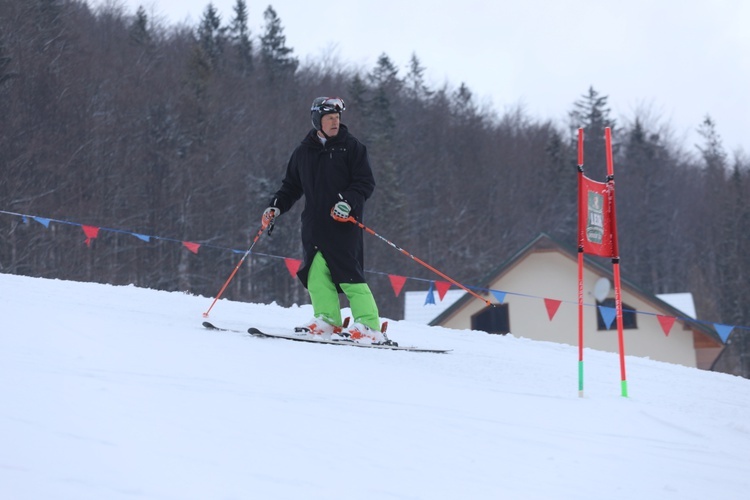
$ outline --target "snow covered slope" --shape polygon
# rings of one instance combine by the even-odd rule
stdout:
[[[238,333],[206,331],[199,324],[212,299],[142,289],[0,275],[2,325],[0,332],[0,498],[7,499],[500,499],[744,499],[750,489],[750,380],[628,357],[629,398],[620,397],[618,358],[616,354],[586,351],[586,397],[577,397],[577,348],[483,333],[442,329],[406,322],[391,322],[389,336],[402,343],[454,349],[449,355],[344,348],[256,338]],[[292,326],[312,316],[309,306],[291,308],[221,301],[213,308],[211,321],[234,328]]]

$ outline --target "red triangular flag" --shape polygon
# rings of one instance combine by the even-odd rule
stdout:
[[[296,277],[300,267],[301,267],[302,261],[298,259],[285,258],[285,263],[288,270],[290,274],[293,278]]]
[[[86,236],[85,244],[90,247],[91,241],[98,237],[98,233],[100,229],[99,227],[89,226],[84,225],[82,228]]]
[[[394,275],[389,275],[389,278],[396,297],[398,297],[406,281],[406,277],[402,276]]]
[[[548,314],[550,321],[552,320],[556,313],[562,301],[558,300],[545,298],[544,301]]]
[[[657,318],[666,336],[668,336],[671,329],[675,322],[676,318],[671,316],[667,316],[657,315]]]
[[[197,254],[199,249],[201,245],[197,243],[189,242],[185,242],[184,240],[183,244],[188,250],[195,254]]]
[[[440,281],[435,281],[435,286],[438,292],[441,301],[442,301],[446,293],[450,287],[452,285],[448,282]]]

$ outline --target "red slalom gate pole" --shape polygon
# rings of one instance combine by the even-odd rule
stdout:
[[[584,129],[579,127],[578,132],[578,208],[579,212],[578,217],[578,349],[579,353],[578,368],[578,383],[579,397],[583,397],[584,393],[584,307],[583,296],[584,285],[583,280],[584,258],[584,252],[583,241],[585,229],[581,221],[581,216],[580,212],[583,208],[585,202],[582,197],[584,192],[582,184],[583,177],[584,151]]]
[[[211,310],[219,299],[221,297],[231,281],[234,277],[243,263],[262,234],[268,226],[267,225],[263,225],[255,236],[251,245],[237,264],[232,272],[209,307],[206,312],[202,313],[204,318],[208,317]]]
[[[615,206],[614,169],[613,160],[611,127],[605,127],[605,140],[607,167],[608,172],[607,183],[611,193],[609,199],[611,206],[611,226],[613,254],[612,261],[613,265],[616,309],[616,315],[618,334],[618,344],[620,361],[621,381],[621,395],[628,398],[628,386],[626,374],[626,367],[624,347],[624,329],[622,313],[621,288],[621,280],[619,264],[620,259],[616,221]]]
[[[369,233],[377,237],[403,254],[440,276],[447,281],[462,289],[476,298],[486,303],[487,306],[494,306],[491,302],[446,275],[405,250],[401,248],[355,219],[354,217],[350,216],[346,221],[353,223]]]

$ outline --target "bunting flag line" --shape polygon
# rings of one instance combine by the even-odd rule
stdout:
[[[60,224],[81,227],[86,237],[85,243],[89,248],[93,240],[99,237],[102,231],[127,234],[147,243],[153,240],[178,243],[191,252],[197,254],[200,248],[205,247],[241,254],[246,252],[243,250],[179,240],[171,238],[143,234],[125,230],[94,226],[73,222],[32,215],[22,214],[0,210],[0,214],[4,214],[19,217],[27,225],[31,219],[48,229],[53,222]],[[712,325],[724,343],[735,328],[750,331],[750,326],[728,325],[698,320],[694,318],[669,316],[656,314],[643,311],[631,310],[632,313],[657,316],[665,335],[669,334],[676,320],[680,320],[689,323]],[[426,295],[424,305],[435,304],[434,292],[436,288],[441,302],[452,285],[448,282],[401,276],[368,270],[366,272],[388,276],[395,294],[399,296],[407,279],[412,279],[429,282],[429,289]],[[507,294],[521,296],[533,299],[543,299],[551,321],[561,305],[565,301],[491,289],[481,289],[487,292],[491,293],[498,303],[504,304]],[[272,258],[283,259],[292,277],[296,277],[302,260],[256,252],[255,255]],[[585,305],[598,307],[606,324],[609,329],[616,317],[616,309],[604,306],[596,306],[592,304]]]

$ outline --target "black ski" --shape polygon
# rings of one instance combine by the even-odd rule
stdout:
[[[238,333],[245,333],[243,330],[233,329],[222,328],[215,325],[207,321],[204,321],[201,325],[210,330],[221,331],[233,332]]]

